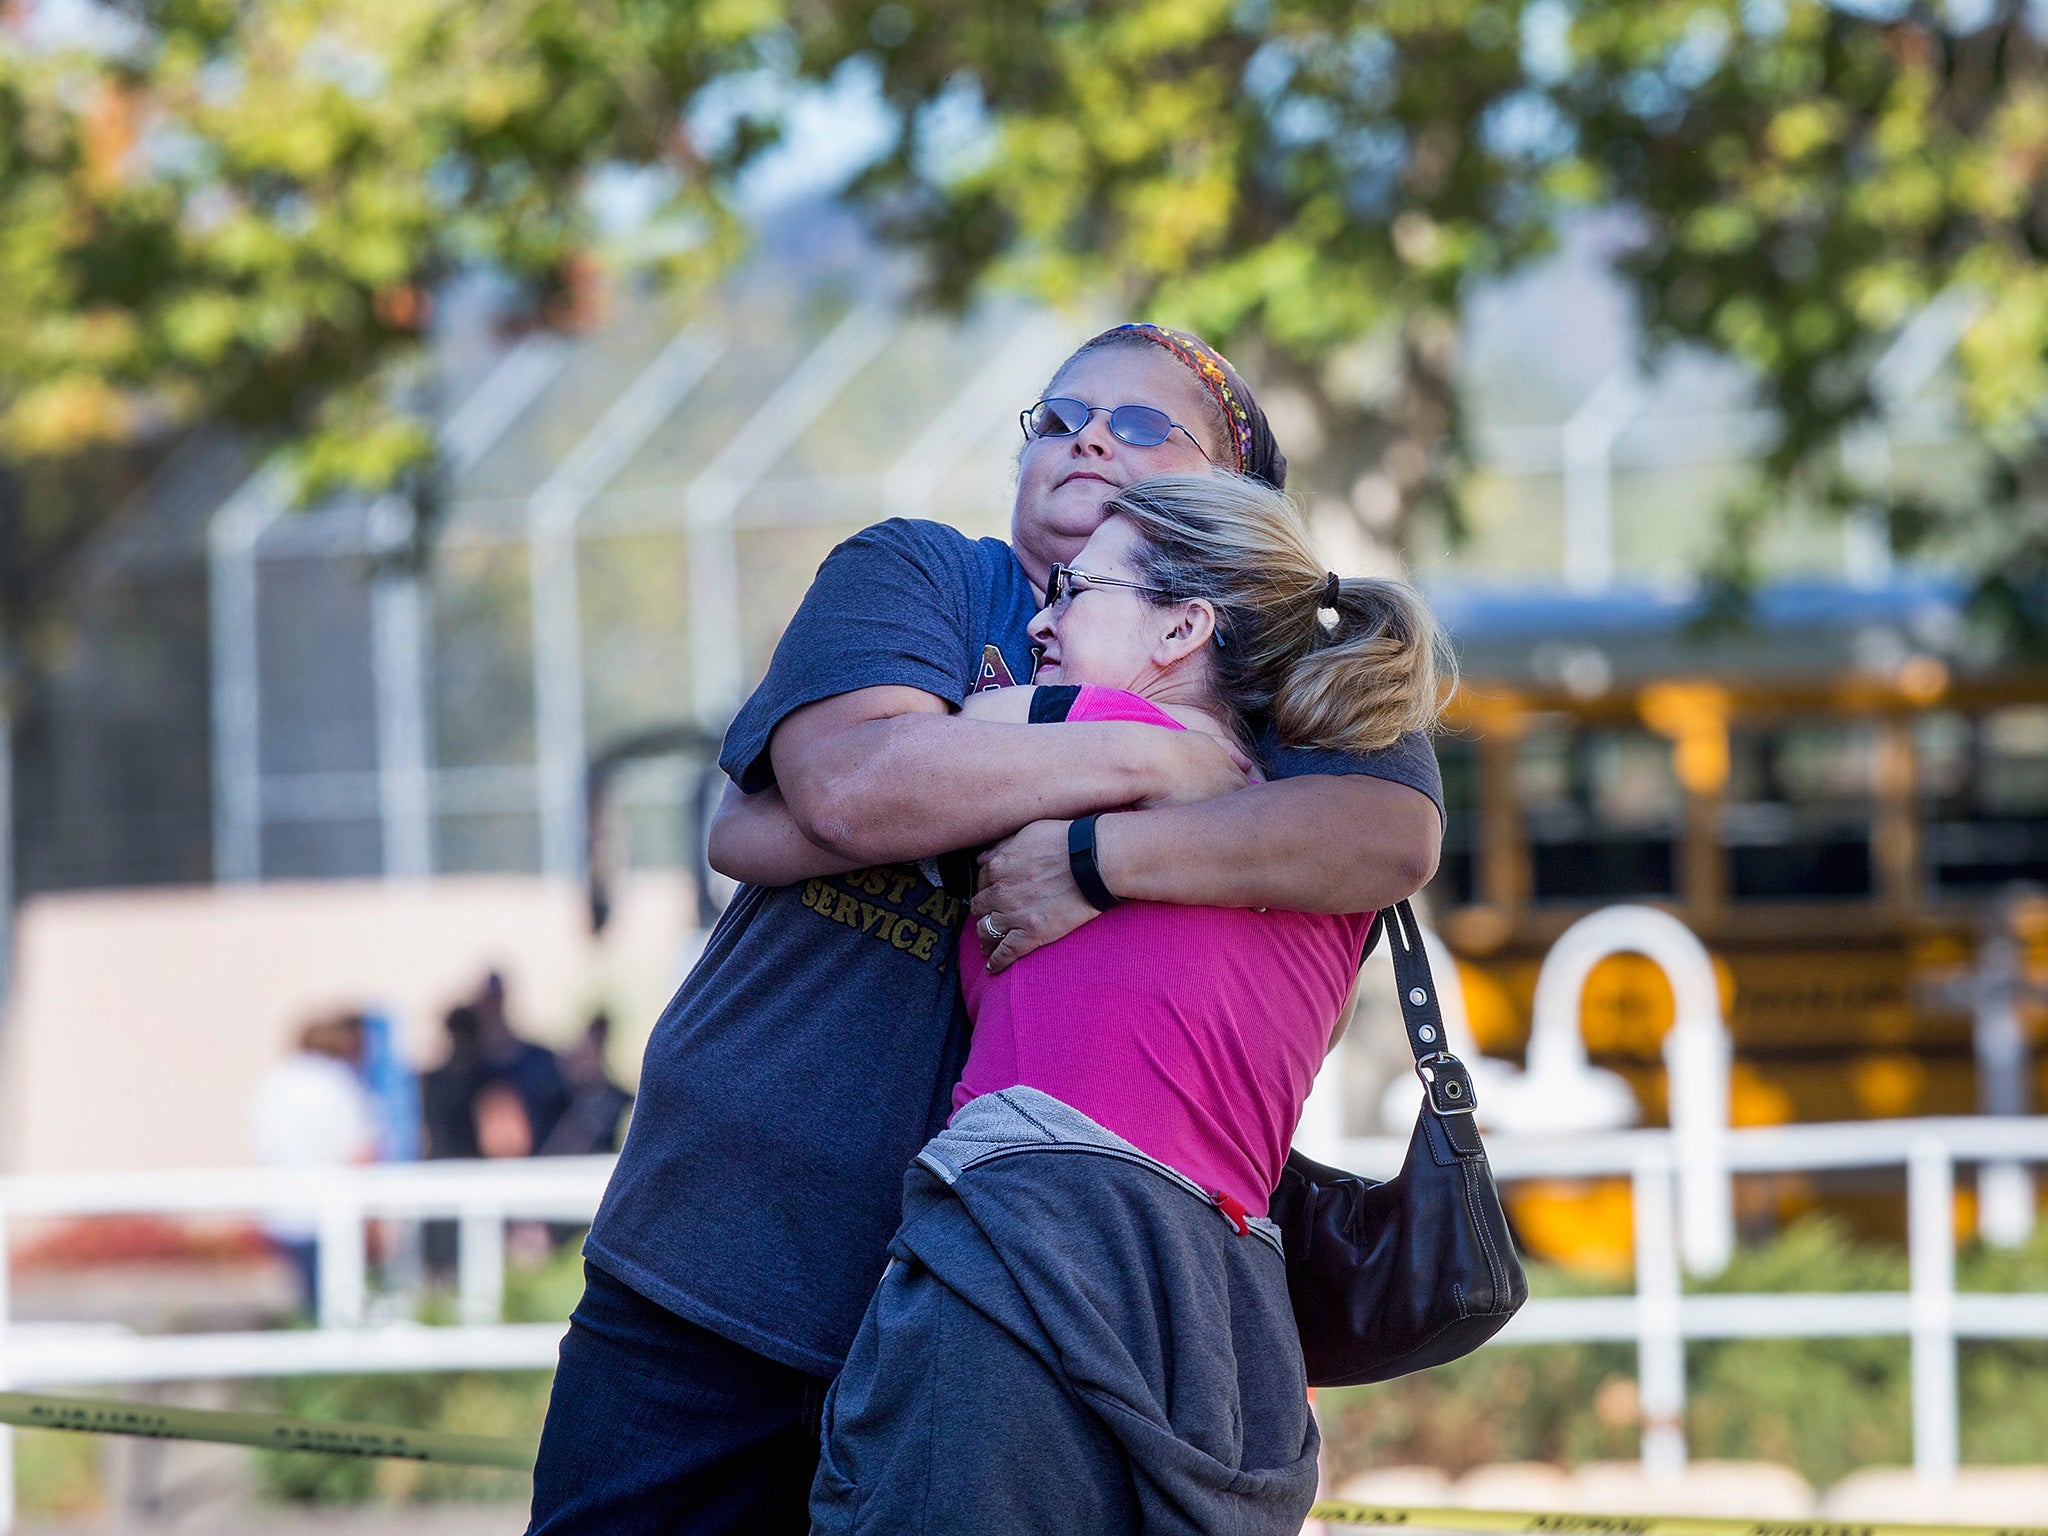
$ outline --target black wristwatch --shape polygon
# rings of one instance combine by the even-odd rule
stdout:
[[[1095,838],[1097,815],[1091,814],[1071,821],[1068,839],[1070,871],[1080,893],[1097,911],[1107,911],[1122,900],[1109,890],[1103,880],[1097,863]]]

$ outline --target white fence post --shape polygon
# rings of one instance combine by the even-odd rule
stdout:
[[[1688,1456],[1684,1424],[1686,1390],[1684,1341],[1680,1325],[1681,1283],[1672,1186],[1674,1173],[1667,1152],[1647,1150],[1636,1163],[1632,1177],[1638,1352],[1639,1404],[1642,1421],[1641,1454],[1645,1470],[1656,1477],[1683,1471]]]
[[[578,527],[585,510],[647,443],[723,353],[725,341],[692,328],[680,331],[634,379],[532,494],[528,504],[528,546],[539,823],[543,872],[581,876],[585,861],[585,732]]]
[[[1601,591],[1611,584],[1614,566],[1613,477],[1612,455],[1615,442],[1642,408],[1642,396],[1629,368],[1624,364],[1599,381],[1563,425],[1560,434],[1564,512],[1563,576],[1567,587],[1574,592]]]
[[[426,690],[426,584],[419,571],[410,567],[409,544],[416,538],[417,511],[408,499],[393,493],[377,499],[369,513],[371,548],[379,567],[371,584],[371,666],[376,715],[377,769],[384,877],[389,880],[423,879],[433,873],[434,821],[431,788],[429,705]]]
[[[2024,1246],[2032,1235],[2035,1219],[2036,1193],[2032,1169],[2021,1163],[2001,1162],[1979,1164],[1977,1178],[1979,1231],[1987,1242],[2001,1247],[2014,1248]]]
[[[261,878],[263,821],[260,716],[258,546],[263,533],[287,508],[293,491],[288,471],[279,460],[260,467],[214,514],[208,526],[208,584],[214,803],[212,836],[215,883],[256,881]]]
[[[687,603],[692,714],[707,728],[720,731],[744,697],[745,675],[740,647],[741,581],[735,533],[737,513],[747,494],[889,343],[901,323],[890,307],[871,300],[855,305],[725,442],[683,493],[687,533]]]
[[[458,1230],[458,1299],[461,1322],[473,1325],[498,1323],[502,1318],[505,1268],[505,1220],[502,1212],[494,1208],[467,1208],[460,1214]]]
[[[333,1190],[320,1202],[317,1227],[318,1321],[322,1328],[356,1327],[363,1321],[366,1293],[365,1219],[361,1205],[340,1190]]]
[[[2025,958],[2015,929],[2017,892],[2002,899],[1985,931],[1969,986],[1973,1007],[1973,1043],[1977,1069],[1979,1113],[2021,1117],[2029,1112],[2030,1048],[2020,1009],[2034,991],[2025,976]],[[2024,1246],[2032,1233],[2035,1213],[2035,1191],[2032,1171],[2022,1163],[1990,1160],[1977,1166],[1978,1230],[1987,1243],[2011,1249]]]
[[[1947,1146],[1936,1136],[1919,1136],[1912,1142],[1908,1156],[1908,1230],[1910,1274],[1912,1437],[1915,1473],[1923,1482],[1938,1483],[1952,1480],[1959,1466],[1959,1424],[1956,1339],[1955,1335],[1953,1165]]]
[[[9,1358],[12,1326],[11,1307],[11,1250],[9,1225],[6,1207],[0,1203],[0,1390],[12,1389]],[[12,1427],[0,1425],[0,1536],[13,1531],[16,1521],[15,1457],[15,1437]]]

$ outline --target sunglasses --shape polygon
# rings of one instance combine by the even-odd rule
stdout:
[[[1071,397],[1054,397],[1043,400],[1020,414],[1020,424],[1027,439],[1071,436],[1083,431],[1096,411],[1107,411],[1110,434],[1120,441],[1134,447],[1162,446],[1175,430],[1183,432],[1206,460],[1210,457],[1191,431],[1157,408],[1139,404],[1126,404],[1113,407],[1093,406]]]

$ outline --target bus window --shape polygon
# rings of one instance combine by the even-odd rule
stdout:
[[[1736,901],[1869,898],[1873,893],[1871,834],[1875,811],[1874,787],[1875,731],[1866,721],[1817,721],[1732,731],[1730,739],[1730,776],[1720,835],[1727,857],[1730,893]]]
[[[1682,799],[1672,771],[1670,744],[1642,729],[1586,726],[1549,718],[1534,724],[1519,744],[1515,779],[1530,853],[1531,896],[1535,902],[1587,902],[1674,895]]]
[[[1436,745],[1444,792],[1446,821],[1438,870],[1434,883],[1439,900],[1454,906],[1472,905],[1478,898],[1476,851],[1478,836],[1478,766],[1476,746],[1469,740],[1443,738]]]
[[[1917,723],[1916,746],[1926,828],[1925,846],[1930,882],[1937,892],[1984,892],[2018,880],[2048,881],[2048,706],[2023,706],[1996,711],[1976,718],[1950,713],[1928,715]]]

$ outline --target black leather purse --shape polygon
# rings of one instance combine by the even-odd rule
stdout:
[[[1475,1098],[1469,1072],[1446,1048],[1442,1018],[1416,918],[1406,900],[1379,914],[1392,951],[1406,1033],[1427,1093],[1401,1172],[1383,1184],[1291,1154],[1269,1210],[1283,1235],[1290,1295],[1312,1386],[1340,1386],[1380,1381],[1460,1358],[1493,1336],[1524,1303],[1528,1291],[1473,1116]]]

